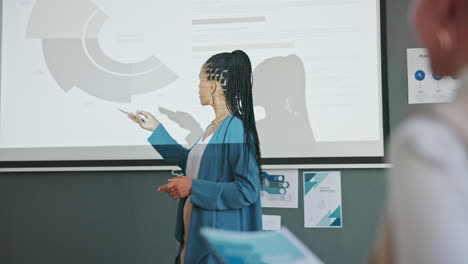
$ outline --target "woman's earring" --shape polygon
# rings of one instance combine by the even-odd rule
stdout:
[[[214,105],[214,94],[212,91],[211,96],[211,105]],[[211,90],[214,90],[214,88],[212,85]]]
[[[446,30],[440,30],[437,35],[438,40],[440,45],[443,50],[447,51],[452,49],[453,47],[453,41],[448,31]]]
[[[212,99],[212,105],[215,105],[215,99],[214,95],[217,88],[217,84],[215,83],[214,82],[214,86],[210,87],[212,88],[212,97],[211,95]]]

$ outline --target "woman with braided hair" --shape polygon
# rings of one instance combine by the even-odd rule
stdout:
[[[130,113],[129,117],[143,128],[153,132],[148,140],[165,160],[177,164],[183,171],[185,176],[181,176],[170,179],[168,184],[159,187],[157,191],[164,191],[174,199],[179,199],[175,237],[181,245],[175,263],[218,263],[202,241],[198,231],[202,226],[237,231],[262,231],[260,192],[261,187],[260,150],[252,102],[252,70],[249,57],[243,51],[237,50],[231,53],[221,53],[213,56],[201,67],[199,91],[201,105],[212,105],[216,117],[207,128],[204,134],[191,149],[187,149],[177,143],[155,117],[148,112],[138,111],[135,115]]]

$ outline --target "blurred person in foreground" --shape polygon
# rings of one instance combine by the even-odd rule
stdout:
[[[428,49],[433,73],[440,76],[458,76],[462,81],[462,86],[452,103],[432,106],[424,110],[416,111],[404,120],[394,135],[391,146],[391,161],[393,165],[388,182],[388,204],[376,246],[370,261],[372,263],[393,263],[424,264],[445,263],[449,264],[468,263],[468,87],[468,0],[413,0],[411,14],[412,23],[424,47]]]

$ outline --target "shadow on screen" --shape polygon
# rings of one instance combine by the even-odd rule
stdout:
[[[314,143],[314,138],[312,129],[307,112],[305,70],[302,60],[297,55],[290,55],[286,57],[273,57],[265,60],[256,67],[253,74],[254,78],[254,83],[253,92],[254,96],[253,101],[256,108],[260,109],[261,115],[257,115],[257,127],[263,151],[266,153],[279,152],[273,148],[278,148],[279,144],[286,147],[303,146],[309,145]]]
[[[159,112],[166,115],[170,120],[178,124],[178,126],[185,129],[190,131],[186,138],[185,138],[187,142],[188,146],[193,146],[197,141],[203,133],[203,129],[197,121],[193,116],[186,112],[180,111],[173,111],[159,106]]]

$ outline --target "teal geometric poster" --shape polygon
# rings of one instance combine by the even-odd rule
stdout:
[[[304,226],[307,228],[338,228],[342,227],[342,212],[341,189],[341,173],[337,171],[329,171],[325,172],[305,172],[303,176],[304,184]]]

